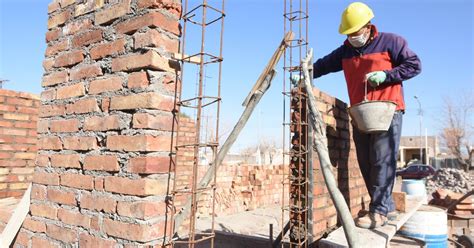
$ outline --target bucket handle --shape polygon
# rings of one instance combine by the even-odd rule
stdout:
[[[366,77],[364,80],[365,87],[364,96],[364,101],[362,102],[366,102],[368,101],[367,96],[367,86],[368,82],[366,81],[368,81]],[[372,92],[372,97],[373,95],[373,90]]]

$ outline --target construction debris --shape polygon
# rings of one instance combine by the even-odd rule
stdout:
[[[471,191],[467,197],[463,197],[466,199],[460,199],[467,194],[462,193],[458,193],[445,189],[439,188],[432,194],[433,198],[428,204],[440,206],[448,209],[450,213],[457,215],[461,215],[465,216],[474,214],[474,197]]]
[[[474,178],[470,175],[462,170],[451,168],[442,168],[437,170],[435,174],[426,178],[426,186],[428,193],[433,193],[436,189],[440,188],[449,190],[458,193],[462,193],[464,194],[470,191],[474,188]]]

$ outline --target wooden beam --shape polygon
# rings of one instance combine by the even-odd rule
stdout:
[[[28,188],[24,194],[21,200],[15,209],[6,226],[0,236],[0,247],[10,247],[11,242],[12,242],[22,225],[24,220],[29,212],[30,200],[31,189],[32,185],[30,183]]]

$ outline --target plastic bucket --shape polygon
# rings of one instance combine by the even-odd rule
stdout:
[[[427,205],[423,205],[416,211],[400,229],[398,233],[402,235],[423,240],[428,248],[441,248],[448,247],[447,237],[448,238],[447,216],[446,212],[442,209],[437,207]]]
[[[427,203],[427,194],[425,184],[425,180],[421,179],[422,180],[408,179],[404,179],[403,181],[402,179],[401,191],[406,193],[407,195],[414,196],[421,196],[424,198],[423,203]]]
[[[397,105],[391,101],[364,101],[348,108],[348,112],[355,123],[357,128],[361,131],[367,133],[388,131]]]

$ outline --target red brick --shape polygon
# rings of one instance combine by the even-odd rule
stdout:
[[[122,38],[110,43],[100,44],[92,48],[90,51],[91,58],[94,60],[100,59],[107,56],[122,53],[125,51],[125,39]]]
[[[75,119],[70,119],[66,120],[52,120],[50,126],[51,132],[78,132],[79,130],[79,120]]]
[[[160,202],[134,201],[132,202],[118,202],[117,207],[117,213],[122,216],[133,218],[136,218],[144,220],[161,216],[164,216],[166,212],[166,207],[167,207],[165,202]]]
[[[97,94],[112,91],[110,92],[117,91],[121,89],[122,89],[122,79],[118,76],[114,76],[116,77],[110,77],[110,78],[94,80],[95,81],[90,82],[88,93],[91,94]]]
[[[38,147],[39,149],[50,150],[61,150],[62,148],[62,143],[59,138],[60,137],[43,137],[38,140]]]
[[[79,247],[84,248],[113,248],[117,244],[115,240],[108,240],[101,238],[92,236],[85,233],[81,233],[79,236]]]
[[[12,121],[0,121],[0,127],[13,127],[13,125],[14,125]]]
[[[94,150],[98,148],[97,139],[96,137],[66,137],[63,139],[64,145],[64,149],[70,150],[85,151],[90,150]]]
[[[54,154],[52,155],[51,156],[51,165],[54,167],[75,168],[81,168],[80,162],[80,155],[78,154]]]
[[[80,200],[80,207],[83,208],[94,210],[101,212],[110,213],[115,213],[117,204],[116,200],[110,197],[102,195],[93,195],[89,193],[83,193]]]
[[[92,20],[90,19],[81,19],[83,20],[79,20],[72,22],[70,22],[63,27],[62,29],[62,33],[65,35],[72,35],[77,33],[88,29],[92,27]]]
[[[142,71],[138,72],[134,72],[130,74],[129,73],[128,82],[128,88],[146,88],[149,84],[149,80],[146,72]]]
[[[76,6],[74,16],[77,17],[88,13],[101,8],[104,6],[105,2],[104,0],[100,0],[98,1],[83,1],[83,3]]]
[[[85,65],[75,69],[71,70],[70,75],[70,80],[78,80],[88,78],[95,77],[103,75],[103,74],[102,70],[98,64],[92,64],[90,65]]]
[[[51,13],[60,9],[60,7],[59,2],[52,2],[48,4],[48,13]]]
[[[45,39],[47,43],[51,41],[53,41],[57,39],[61,36],[61,29],[54,29],[56,30],[51,30],[46,33],[46,35]]]
[[[107,176],[104,182],[105,190],[109,192],[130,195],[142,196],[151,195],[155,195],[166,194],[167,188],[167,181],[165,180],[141,179],[132,179],[120,177]]]
[[[63,105],[41,105],[40,107],[40,111],[39,116],[42,117],[60,116],[65,114],[65,106]]]
[[[110,112],[109,111],[110,103],[110,98],[106,97],[104,97],[103,99],[102,97],[101,106],[101,110],[106,113]]]
[[[42,185],[37,184],[33,184],[32,186],[31,193],[31,199],[39,200],[41,201],[46,200],[46,187]]]
[[[169,60],[163,57],[155,51],[151,50],[143,54],[139,54],[127,55],[112,59],[112,72],[123,71],[135,71],[141,69],[153,69],[163,71],[169,71],[171,72],[180,66],[176,63],[173,63]]]
[[[77,1],[75,0],[60,0],[59,3],[62,9],[63,8],[64,8],[73,4]]]
[[[71,229],[65,227],[61,227],[54,224],[47,224],[47,228],[46,232],[48,236],[54,239],[65,242],[66,243],[74,243],[78,241],[77,232]]]
[[[30,211],[32,216],[44,217],[46,218],[53,219],[53,220],[57,219],[57,208],[49,205],[36,203],[32,203],[30,206]]]
[[[120,33],[130,34],[144,27],[152,27],[150,28],[158,27],[177,35],[180,35],[179,21],[165,15],[159,12],[150,12],[150,13],[137,17],[128,20],[118,24],[116,27],[117,32]]]
[[[77,202],[75,198],[75,194],[72,192],[68,192],[63,190],[49,189],[47,191],[47,196],[48,200],[61,204],[76,206]]]
[[[104,179],[100,177],[96,177],[94,180],[94,189],[97,191],[104,191]]]
[[[110,107],[111,110],[136,109],[157,109],[171,111],[174,106],[174,102],[173,98],[154,92],[149,92],[145,93],[140,93],[131,95],[123,96],[116,96],[111,98],[111,102]]]
[[[102,40],[102,36],[103,34],[102,30],[91,30],[93,31],[89,31],[76,35],[72,40],[72,44],[74,48],[79,48],[84,47],[90,44],[98,42]]]
[[[46,90],[43,90],[41,93],[41,98],[43,101],[47,101],[54,100],[56,97],[56,90],[54,89],[50,89]]]
[[[60,71],[58,72],[53,72],[43,77],[42,85],[43,87],[56,85],[62,83],[67,82],[68,80],[68,73],[65,71]]]
[[[84,161],[84,169],[87,170],[92,170],[111,171],[119,171],[120,168],[118,162],[117,157],[113,155],[99,155],[95,156],[87,156]]]
[[[76,50],[78,51],[73,51],[61,54],[55,60],[54,67],[70,67],[79,63],[83,61],[84,59],[84,55],[82,51],[80,50]]]
[[[137,113],[133,115],[133,128],[137,128],[150,129],[165,131],[170,131],[172,130],[173,118],[172,116],[156,116],[146,113]]]
[[[123,0],[119,3],[111,6],[103,10],[99,11],[95,13],[95,24],[98,25],[107,24],[124,15],[125,15],[131,11],[130,4],[130,0]]]
[[[58,211],[58,219],[64,223],[67,224],[75,226],[79,226],[83,227],[87,229],[90,227],[91,218],[77,211],[64,209],[65,208],[60,208]]]
[[[178,0],[138,0],[138,7],[141,8],[155,8],[166,9],[173,14],[178,19],[180,15],[182,10],[181,7],[181,2]]]
[[[68,50],[69,46],[69,40],[65,39],[67,40],[64,40],[52,45],[49,45],[46,50],[45,55],[48,57],[52,55],[54,55],[62,51]]]
[[[69,114],[80,114],[85,113],[100,112],[100,111],[99,107],[95,98],[89,98],[87,99],[82,99],[74,102],[74,103],[66,105],[66,112]]]
[[[15,125],[16,128],[35,129],[37,126],[36,122],[16,122]]]
[[[71,85],[59,87],[57,90],[57,93],[56,98],[59,99],[63,99],[75,97],[82,96],[85,94],[85,88],[83,83],[79,83]]]
[[[59,248],[60,246],[60,245],[54,242],[39,236],[33,236],[32,239],[32,246],[30,247],[55,248]]]
[[[80,189],[92,190],[93,188],[93,177],[88,175],[76,174],[62,174],[60,177],[61,185]]]
[[[41,167],[47,167],[49,164],[49,156],[44,154],[37,154],[36,161],[35,160],[35,165]]]
[[[29,247],[30,240],[32,240],[32,235],[27,232],[27,231],[20,229],[15,239],[13,240],[12,247],[19,247],[17,246],[25,247]]]
[[[33,100],[29,99],[12,98],[7,98],[6,104],[16,105],[20,105],[24,106],[31,107],[33,103]]]
[[[30,117],[29,115],[20,114],[14,113],[4,113],[3,116],[4,119],[9,120],[21,120],[28,121]]]
[[[97,116],[87,117],[84,122],[84,130],[89,131],[99,131],[116,130],[120,129],[119,116],[114,115],[112,116],[99,117]]]
[[[153,157],[147,156],[145,157],[138,157],[130,159],[129,167],[127,169],[128,172],[142,174],[167,173],[168,173],[174,168],[170,168],[170,159],[168,156],[158,157]]]
[[[47,185],[59,185],[59,174],[55,173],[41,172],[35,172],[33,176],[33,182],[35,183]]]
[[[162,237],[164,228],[164,222],[161,222],[150,225],[148,224],[134,224],[117,221],[109,219],[104,219],[104,224],[103,222],[105,232],[110,236],[116,237],[128,240],[135,241],[146,242],[154,240]]]
[[[66,22],[71,18],[72,14],[69,10],[66,10],[53,16],[49,18],[48,23],[48,29],[51,29],[55,27],[60,26]]]
[[[114,151],[169,151],[171,142],[171,137],[167,136],[162,136],[154,137],[150,135],[124,136],[126,135],[117,135],[113,136],[107,136],[107,149]]]
[[[146,47],[160,47],[169,52],[178,53],[179,39],[171,39],[167,36],[161,33],[157,29],[152,29],[144,33],[138,33],[134,35],[134,45],[135,49]]]

